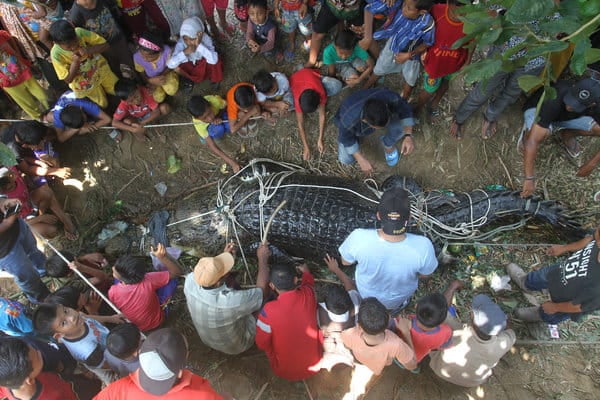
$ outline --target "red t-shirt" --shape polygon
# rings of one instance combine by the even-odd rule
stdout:
[[[154,99],[152,95],[148,89],[144,87],[139,88],[141,95],[141,100],[140,104],[133,104],[129,103],[125,100],[121,100],[113,115],[113,118],[119,121],[123,120],[124,118],[131,117],[141,119],[150,113],[158,107],[158,103]]]
[[[29,61],[18,55],[10,45],[8,41],[12,36],[6,31],[0,29],[0,87],[14,87],[24,82],[32,77]]]
[[[209,381],[187,370],[183,370],[181,379],[165,394],[161,396],[155,396],[143,390],[139,384],[138,375],[138,371],[134,372],[127,376],[110,384],[96,396],[92,400],[154,400],[159,398],[167,400],[224,400],[210,385]]]
[[[15,183],[15,187],[12,191],[4,193],[8,198],[15,198],[21,201],[21,208],[19,216],[22,218],[25,218],[29,215],[33,213],[33,209],[31,203],[29,190],[21,175],[21,172],[14,166],[10,168],[14,175]]]
[[[78,400],[74,392],[71,384],[60,378],[57,374],[48,372],[41,372],[36,378],[37,389],[36,392],[32,398],[32,400]],[[10,389],[4,387],[0,387],[0,398],[6,398],[9,400],[18,400],[18,398],[13,395]]]
[[[170,276],[168,271],[147,272],[142,282],[135,284],[127,284],[119,283],[111,287],[108,292],[110,300],[121,310],[124,315],[142,331],[150,330],[158,327],[164,321],[164,313],[161,309],[158,297],[155,291],[160,288],[168,284]]]
[[[229,121],[238,121],[238,114],[240,108],[234,99],[234,95],[237,88],[243,86],[250,86],[254,91],[254,87],[249,83],[245,82],[241,82],[237,84],[230,88],[226,95],[227,114]]]
[[[279,377],[294,381],[304,379],[318,372],[308,369],[320,361],[323,352],[322,347],[323,340],[322,333],[317,326],[316,315],[317,304],[314,292],[314,278],[309,272],[305,272],[302,277],[302,283],[297,289],[281,293],[277,299],[265,304],[258,317],[255,341],[258,347],[265,351],[273,371]]]
[[[434,44],[428,49],[424,59],[424,68],[430,79],[436,79],[458,71],[464,65],[467,60],[469,50],[463,47],[458,49],[452,49],[453,44],[459,39],[465,36],[463,32],[463,23],[451,21],[448,15],[448,6],[445,4],[437,4],[432,7],[430,12],[435,21],[435,37]]]
[[[425,331],[418,327],[415,315],[410,316],[412,325],[410,332],[415,354],[416,361],[419,362],[428,354],[433,350],[442,349],[450,347],[452,343],[452,330],[449,325],[444,323],[429,331]]]
[[[320,99],[320,105],[325,105],[327,101],[327,96],[321,80],[321,75],[317,69],[305,68],[296,72],[290,76],[290,88],[293,95],[295,109],[296,113],[301,113],[301,111],[299,99],[304,90],[314,89],[319,95]]]

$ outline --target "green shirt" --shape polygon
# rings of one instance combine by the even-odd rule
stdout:
[[[330,65],[340,63],[352,62],[355,58],[359,58],[365,61],[367,61],[369,57],[368,53],[363,49],[357,45],[355,47],[352,54],[346,59],[342,59],[338,56],[337,52],[333,43],[324,48],[323,59],[323,65]]]

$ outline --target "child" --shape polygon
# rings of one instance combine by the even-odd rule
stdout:
[[[111,70],[106,60],[101,54],[109,48],[109,44],[99,35],[81,28],[74,28],[67,20],[60,20],[53,23],[50,28],[50,34],[55,43],[51,51],[51,58],[58,77],[66,82],[78,98],[87,97],[104,109],[108,104],[106,94],[114,94],[114,86],[118,79]]]
[[[200,0],[208,24],[212,35],[222,40],[226,40],[228,35],[232,36],[235,32],[235,28],[226,21],[226,13],[228,5],[228,0]],[[224,32],[218,30],[214,16],[215,7],[218,15],[220,25]]]
[[[256,94],[252,85],[246,82],[242,82],[233,86],[227,93],[226,99],[227,105],[227,113],[229,120],[230,129],[232,133],[238,132],[239,136],[243,138],[248,138],[255,137],[257,133],[257,123],[254,119],[262,115],[261,106],[257,103]]]
[[[163,244],[158,244],[155,251],[152,247],[152,252],[167,269],[166,271],[160,271],[146,273],[146,266],[143,260],[130,256],[122,256],[118,259],[113,267],[113,277],[120,281],[109,289],[109,298],[123,313],[126,317],[142,331],[154,329],[161,325],[165,318],[165,311],[160,307],[166,303],[176,288],[171,282],[175,281],[182,273],[178,264],[169,257]],[[172,289],[170,293],[165,294],[167,298],[159,299],[156,290],[168,285]]]
[[[304,43],[304,48],[309,49],[311,44],[310,37],[312,33],[312,9],[309,8],[308,2],[301,0],[275,0],[274,5],[274,11],[275,17],[281,21],[281,28],[283,32],[287,33],[288,37],[288,44],[284,53],[284,57],[287,62],[291,62],[295,56],[296,27],[305,38]]]
[[[164,43],[161,37],[149,32],[145,32],[140,35],[138,42],[138,50],[133,57],[136,71],[140,73],[148,86],[152,90],[152,94],[156,103],[162,103],[165,99],[167,95],[174,96],[177,92],[179,88],[179,77],[175,71],[167,67],[167,62],[171,56],[172,52],[172,48]]]
[[[98,131],[100,127],[106,126],[110,124],[112,120],[110,116],[103,111],[97,104],[85,98],[78,98],[74,91],[69,90],[61,95],[52,109],[45,112],[41,117],[42,121],[51,124],[56,130],[56,135],[59,142],[64,142],[76,135],[82,135],[93,132]]]
[[[175,70],[179,75],[186,79],[183,84],[188,93],[192,92],[194,83],[198,83],[208,79],[216,85],[222,81],[223,77],[223,63],[214,47],[211,37],[205,32],[205,28],[199,17],[192,17],[185,20],[181,26],[180,31],[180,38],[174,48],[173,54],[167,63],[168,67]]]
[[[276,50],[277,28],[276,23],[269,17],[267,0],[249,0],[248,7],[249,22],[247,25],[246,36],[246,43],[251,52],[255,54],[259,53],[269,58],[275,53],[275,62],[279,63],[283,58],[281,51]]]
[[[20,0],[19,3],[23,5],[22,11],[19,16],[19,19],[26,25],[31,36],[34,40],[38,40],[45,46],[45,50],[48,51],[51,49],[53,44],[48,31],[50,24],[55,21],[63,18],[64,14],[62,6],[58,0],[50,0],[46,1],[42,4],[25,0]]]
[[[234,13],[237,19],[240,23],[240,28],[241,32],[247,32],[248,20],[249,19],[248,14],[248,0],[234,0]]]
[[[374,64],[367,52],[358,46],[358,40],[355,34],[349,30],[340,31],[336,36],[335,41],[324,49],[323,58],[323,64],[328,66],[327,75],[331,77],[337,77],[350,87],[356,86],[368,78],[372,72]]]
[[[6,334],[12,336],[18,336],[31,335],[33,332],[33,327],[31,319],[25,314],[25,306],[19,302],[10,300],[0,296],[0,330]]]
[[[56,236],[58,229],[57,225],[59,221],[63,224],[65,236],[68,240],[76,240],[78,236],[77,230],[70,217],[65,213],[52,190],[47,184],[43,184],[30,191],[21,174],[16,167],[7,168],[5,167],[0,167],[0,193],[12,198],[20,199],[21,205],[19,214],[36,232],[45,237],[52,237]],[[52,211],[53,214],[47,214],[47,211]]]
[[[145,87],[137,85],[134,81],[122,79],[115,84],[115,95],[121,99],[119,104],[113,115],[113,125],[115,128],[125,130],[133,134],[136,139],[142,141],[148,140],[145,134],[145,125],[151,123],[160,117],[166,115],[170,112],[170,106],[166,103],[157,104],[149,90]]]
[[[433,350],[438,350],[450,347],[452,340],[452,330],[450,326],[444,323],[448,312],[448,305],[445,297],[440,293],[434,293],[419,299],[416,308],[416,315],[412,315],[407,319],[400,317],[396,318],[395,322],[398,329],[407,343],[412,347],[415,353],[416,362],[418,363]],[[418,373],[421,369],[418,367],[411,372]]]
[[[132,55],[129,49],[127,41],[123,32],[118,22],[113,16],[109,7],[114,7],[114,3],[109,6],[108,0],[75,0],[69,14],[69,19],[74,26],[83,28],[93,32],[104,38],[110,46],[103,52],[111,68],[119,77],[133,78],[133,68]]]
[[[433,0],[402,0],[401,4],[396,3],[399,10],[391,23],[379,31],[375,32],[374,36],[375,40],[389,38],[378,58],[371,76],[364,87],[372,87],[381,76],[393,73],[402,72],[405,81],[401,94],[403,98],[408,99],[418,78],[419,72],[419,57],[434,42],[435,28],[434,20],[428,11],[432,7]],[[371,5],[385,1],[381,0],[374,0]]]
[[[88,369],[94,373],[106,384],[115,380],[115,373],[108,368],[104,358],[104,351],[106,347],[106,338],[109,331],[101,322],[119,324],[124,322],[122,315],[102,316],[88,316],[73,309],[62,305],[42,303],[33,313],[33,325],[36,332],[41,335],[51,336],[63,343],[74,358],[85,365]]]
[[[84,288],[80,285],[74,285],[79,281],[72,281],[71,284],[61,287],[46,298],[44,302],[52,304],[62,305],[84,313],[88,315],[110,315],[115,314],[113,310],[109,308],[95,292],[89,288]],[[42,280],[48,282],[47,277]]]
[[[423,58],[424,73],[423,86],[424,90],[419,93],[418,102],[413,113],[418,114],[426,103],[430,102],[428,110],[431,117],[438,117],[440,113],[438,107],[440,100],[448,90],[449,82],[453,77],[464,65],[468,64],[472,55],[472,51],[464,46],[453,50],[453,43],[465,36],[463,32],[463,22],[458,19],[457,9],[462,3],[457,0],[447,0],[447,4],[435,4],[431,9],[431,14],[435,21],[435,38],[433,46],[428,49]]]
[[[106,343],[105,359],[112,370],[117,372],[121,378],[137,370],[140,366],[138,356],[140,347],[143,341],[141,332],[133,323],[126,323],[114,327],[107,336]]]
[[[341,338],[341,331],[354,327],[356,323],[361,299],[359,294],[353,281],[340,269],[338,261],[334,258],[327,254],[324,259],[329,270],[335,274],[343,284],[343,288],[338,285],[333,285],[326,291],[324,302],[320,303],[317,309],[317,320],[319,327],[323,333],[324,341],[324,354],[322,364],[332,360],[330,364],[344,363],[353,367],[353,357],[343,344]]]
[[[196,131],[199,136],[201,143],[206,144],[211,152],[219,157],[231,167],[234,173],[239,172],[240,166],[235,160],[222,151],[214,140],[222,138],[227,133],[231,132],[228,118],[226,110],[226,102],[220,96],[214,95],[209,95],[205,96],[193,95],[188,102],[188,111],[192,116],[192,120]]]
[[[42,112],[48,108],[48,101],[46,93],[33,76],[30,67],[31,63],[26,58],[22,56],[16,41],[7,31],[0,30],[0,86],[32,119],[39,119]]]
[[[41,353],[19,338],[1,338],[0,343],[0,397],[10,400],[23,399],[56,400],[77,400],[78,398],[73,391],[73,387],[56,374],[49,372],[41,372],[44,364]]]
[[[70,285],[71,283],[78,282],[85,283],[78,279],[71,267],[73,266],[78,270],[95,286],[103,291],[108,290],[110,283],[110,276],[101,270],[108,265],[108,262],[101,253],[91,253],[76,257],[71,253],[67,251],[62,251],[63,256],[69,260],[73,260],[72,265],[65,262],[62,258],[55,254],[47,258],[45,266],[47,276],[55,278],[61,286]],[[53,287],[49,285],[50,291],[56,291],[61,287]],[[87,289],[87,285],[83,286],[77,285],[83,289]]]
[[[342,87],[342,83],[335,78],[327,77],[322,77],[318,70],[309,68],[305,68],[296,72],[290,76],[290,85],[294,100],[294,106],[296,114],[300,138],[303,145],[303,160],[310,160],[311,154],[304,127],[304,114],[313,112],[318,110],[319,116],[319,126],[318,149],[320,153],[324,153],[324,135],[326,115],[325,108],[327,101],[327,97],[338,94]]]
[[[252,81],[256,91],[256,97],[262,108],[274,114],[284,115],[287,111],[293,110],[293,96],[291,92],[288,78],[283,73],[275,72],[270,73],[263,69],[261,69],[253,76]]]
[[[355,382],[354,375],[351,384],[351,392],[358,398],[366,389],[366,385],[372,375],[380,375],[385,367],[398,362],[410,370],[417,367],[413,350],[393,332],[387,329],[390,319],[387,310],[383,304],[373,297],[369,297],[362,301],[359,309],[357,326],[346,330],[341,333],[341,338],[344,344],[352,353],[355,359],[360,362],[362,366],[357,365],[357,369],[364,372],[365,378],[363,382]]]

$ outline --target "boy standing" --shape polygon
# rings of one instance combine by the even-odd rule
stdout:
[[[302,273],[302,284],[296,287],[298,280],[292,267],[281,265],[272,266],[269,287],[278,294],[278,298],[265,304],[259,314],[256,326],[256,343],[259,348],[265,351],[272,369],[277,376],[292,381],[302,380],[311,376],[317,372],[316,367],[321,359],[323,351],[323,339],[316,320],[317,303],[314,291],[314,279],[307,266],[304,264],[298,268]]]
[[[417,80],[419,73],[420,55],[430,46],[434,43],[435,25],[433,18],[428,12],[432,5],[433,0],[402,0],[401,4],[393,5],[401,9],[390,24],[373,35],[376,40],[383,39],[388,39],[376,62],[373,73],[364,87],[372,87],[380,76],[401,72],[405,81],[402,91],[402,97],[408,99]],[[371,6],[378,2],[384,2],[381,0],[375,0]]]
[[[311,44],[310,37],[312,33],[312,10],[309,9],[308,0],[274,0],[274,16],[281,21],[281,28],[283,32],[287,33],[288,37],[288,44],[284,53],[285,61],[290,62],[294,59],[295,53],[296,27],[305,38],[304,43],[304,48],[309,49]]]
[[[304,68],[291,75],[290,80],[290,85],[294,100],[294,106],[296,114],[300,138],[303,145],[303,160],[310,160],[311,154],[304,127],[304,114],[313,112],[318,110],[319,118],[319,133],[317,145],[320,153],[324,153],[324,134],[326,115],[325,108],[327,101],[327,97],[332,96],[340,92],[343,84],[335,78],[327,77],[322,77],[318,70],[309,68]]]
[[[109,44],[100,36],[90,31],[80,28],[74,28],[67,20],[60,20],[53,23],[50,28],[50,34],[55,44],[51,50],[51,59],[59,79],[64,80],[74,92],[77,98],[87,97],[102,108],[107,107],[108,101],[106,94],[114,94],[114,87],[118,79],[111,70],[101,53],[109,49]]]

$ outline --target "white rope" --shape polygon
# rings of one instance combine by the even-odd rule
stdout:
[[[78,276],[93,290],[112,308],[115,313],[122,315],[124,314],[94,285],[77,269],[77,268],[73,269]],[[32,229],[32,232],[39,238],[59,256],[62,260],[68,264],[69,264],[73,261],[70,261],[55,247],[45,238],[39,233]]]
[[[177,224],[185,222],[204,217],[205,216],[213,214],[217,212],[216,208],[215,210],[214,210],[197,215],[177,221],[171,223],[166,225],[166,227],[177,225]]]

